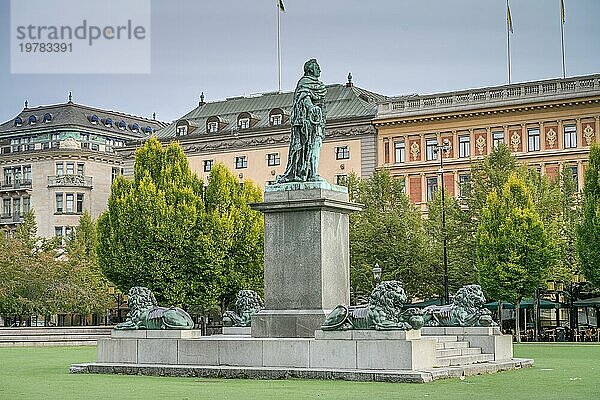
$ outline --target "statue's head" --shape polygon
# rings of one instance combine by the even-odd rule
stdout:
[[[304,71],[305,75],[310,75],[318,78],[320,75],[321,70],[319,65],[316,59],[309,59],[304,65]]]

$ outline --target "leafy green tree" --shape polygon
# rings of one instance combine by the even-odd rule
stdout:
[[[250,289],[261,293],[263,289],[263,253],[264,227],[262,214],[251,209],[249,204],[262,201],[262,194],[258,187],[246,180],[242,185],[237,178],[223,164],[216,164],[212,168],[205,194],[205,201],[207,217],[214,229],[213,241],[221,245],[226,250],[226,254],[222,261],[221,293],[219,298],[222,313],[235,303],[236,295],[239,290]]]
[[[596,286],[600,286],[600,182],[599,178],[600,160],[600,145],[595,144],[590,148],[589,162],[585,173],[584,180],[582,214],[582,219],[577,228],[577,234],[576,247],[582,271],[588,281]]]
[[[477,283],[477,271],[476,258],[474,250],[476,248],[475,237],[469,227],[471,215],[467,210],[463,210],[457,199],[446,192],[445,196],[445,212],[447,247],[449,294],[455,293],[461,287],[467,284]],[[443,247],[441,191],[437,191],[433,200],[428,203],[428,215],[424,222],[429,241],[429,250],[432,264],[431,279],[440,285],[437,292],[442,298],[443,292]]]
[[[431,264],[428,258],[427,238],[420,212],[409,200],[404,191],[404,185],[402,181],[391,176],[388,170],[380,170],[367,179],[360,179],[352,174],[349,179],[349,189],[350,199],[365,206],[364,211],[350,214],[350,232],[351,284],[355,292],[368,294],[374,286],[372,269],[376,262],[382,267],[382,280],[393,279],[402,281],[409,297],[415,296],[426,297],[439,292],[440,284],[431,281]]]
[[[513,301],[516,305],[517,314],[516,323],[517,338],[520,339],[519,312],[520,301],[524,297],[530,295],[545,281],[553,258],[552,244],[548,237],[542,221],[534,207],[530,191],[523,180],[513,174],[508,179],[501,193],[493,191],[487,196],[486,204],[482,211],[480,224],[477,233],[477,245],[478,267],[480,282],[484,290],[495,299]]]
[[[134,285],[148,286],[162,303],[184,306],[196,310],[210,309],[231,298],[233,292],[245,286],[258,287],[262,279],[262,219],[246,204],[261,199],[258,189],[248,182],[242,186],[224,167],[216,165],[205,192],[201,181],[191,171],[186,157],[179,144],[173,143],[165,147],[156,139],[150,139],[136,153],[133,181],[119,176],[114,182],[107,210],[98,220],[99,243],[98,252],[100,265],[106,276],[124,292]]]

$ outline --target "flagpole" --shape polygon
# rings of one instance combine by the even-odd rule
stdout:
[[[566,78],[566,69],[565,56],[564,35],[565,12],[564,7],[564,0],[560,0],[561,2],[561,39],[562,61],[562,65],[563,79]]]
[[[506,0],[507,10],[507,60],[508,66],[507,64],[508,70],[508,84],[512,83],[511,82],[511,60],[510,41],[510,28],[509,23],[511,23],[510,18],[511,20],[509,5],[509,0]]]
[[[280,31],[280,18],[281,10],[279,4],[279,0],[274,0],[276,1],[277,21],[277,51],[278,73],[278,92],[281,92],[281,54]]]

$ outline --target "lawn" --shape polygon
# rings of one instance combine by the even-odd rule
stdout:
[[[210,379],[107,375],[72,375],[67,372],[71,363],[95,361],[95,347],[9,348],[0,348],[0,399],[190,399],[213,399],[217,400],[238,399],[368,399],[372,400],[387,399],[476,399],[489,400],[496,399],[511,400],[528,399],[558,400],[573,399],[584,400],[600,398],[600,345],[588,344],[524,344],[515,346],[515,356],[536,359],[533,368],[487,375],[468,377],[462,381],[457,379],[436,381],[428,384],[404,384],[331,381],[285,380],[275,381]]]

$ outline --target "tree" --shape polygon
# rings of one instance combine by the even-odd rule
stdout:
[[[469,226],[471,216],[469,212],[462,209],[457,199],[446,192],[445,196],[445,211],[447,246],[449,293],[453,293],[464,285],[477,282],[477,271],[476,258],[474,250],[476,246],[475,238]],[[428,235],[430,256],[433,267],[432,274],[433,281],[439,284],[438,292],[442,298],[443,290],[443,255],[442,214],[441,192],[437,191],[433,200],[428,203],[428,215],[424,223]]]
[[[263,254],[264,228],[263,217],[261,213],[251,209],[249,204],[262,201],[262,195],[259,189],[249,181],[240,184],[238,179],[222,164],[216,164],[212,168],[205,194],[205,201],[207,216],[215,230],[213,240],[222,245],[226,250],[226,255],[223,260],[219,303],[223,312],[235,303],[237,292],[243,289],[248,289],[263,293]]]
[[[350,215],[351,284],[355,292],[370,293],[374,285],[372,269],[376,262],[382,267],[382,279],[393,279],[402,281],[409,297],[415,296],[426,297],[439,292],[439,285],[431,281],[431,264],[427,257],[427,238],[420,212],[409,200],[404,191],[403,181],[391,176],[388,170],[380,170],[367,179],[361,179],[352,174],[349,179],[349,189],[350,199],[365,206],[364,210]]]
[[[146,286],[152,290],[160,302],[188,307],[200,311],[212,308],[221,302],[224,287],[230,292],[250,282],[254,285],[262,278],[262,222],[256,213],[248,208],[247,202],[260,199],[257,189],[247,181],[241,189],[238,182],[224,167],[215,166],[205,193],[201,181],[191,171],[186,157],[179,144],[173,143],[163,148],[158,140],[150,139],[136,153],[133,181],[120,176],[114,182],[107,210],[98,220],[99,243],[98,252],[100,265],[106,276],[124,292],[136,285]]]
[[[520,340],[519,310],[521,298],[530,295],[545,281],[553,258],[552,244],[548,237],[542,221],[534,207],[530,191],[523,180],[513,174],[508,179],[501,193],[493,191],[487,196],[486,204],[482,211],[481,222],[477,231],[477,246],[478,266],[480,282],[484,290],[495,299],[514,301],[517,310],[516,323],[517,340]]]
[[[589,162],[584,177],[583,199],[582,210],[582,218],[581,222],[577,227],[577,235],[576,246],[581,268],[587,280],[596,286],[600,286],[600,182],[599,178],[600,160],[600,145],[595,144],[590,148]]]

